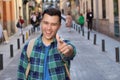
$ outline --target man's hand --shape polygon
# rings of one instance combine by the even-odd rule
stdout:
[[[71,56],[73,52],[73,47],[70,45],[69,45],[62,40],[60,38],[58,34],[56,35],[57,43],[58,43],[57,46],[58,50],[67,57]]]

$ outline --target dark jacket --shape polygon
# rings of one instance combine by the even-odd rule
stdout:
[[[87,15],[87,19],[88,21],[92,21],[93,17],[93,13],[92,12],[88,12]]]

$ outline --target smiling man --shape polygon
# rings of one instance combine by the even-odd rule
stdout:
[[[59,36],[57,33],[59,29],[61,26],[61,14],[60,10],[53,8],[48,8],[43,12],[42,17],[41,24],[42,34],[37,38],[35,40],[33,48],[31,52],[30,61],[29,61],[28,62],[27,54],[27,50],[28,44],[29,42],[25,44],[21,53],[20,62],[19,61],[18,72],[18,80],[26,80],[26,78],[29,80],[69,80],[68,77],[67,73],[66,75],[66,70],[64,65],[64,61],[68,64],[68,68],[70,68],[70,59],[71,61],[74,57],[76,53],[76,51],[75,47],[71,44],[69,40],[61,40]],[[30,69],[27,78],[26,76],[26,69],[28,65],[29,62],[30,62]]]

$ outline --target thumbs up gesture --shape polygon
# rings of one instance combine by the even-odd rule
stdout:
[[[56,37],[57,43],[57,47],[58,51],[65,55],[67,57],[71,56],[73,52],[73,47],[72,46],[67,44],[67,43],[62,40],[61,39],[57,33]]]

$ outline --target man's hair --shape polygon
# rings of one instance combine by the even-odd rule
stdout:
[[[47,10],[46,8],[42,14],[42,19],[44,15],[47,14],[51,16],[58,16],[59,18],[60,24],[61,22],[61,14],[60,10],[59,10],[55,8],[47,8]]]

